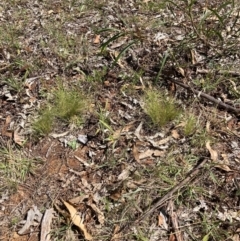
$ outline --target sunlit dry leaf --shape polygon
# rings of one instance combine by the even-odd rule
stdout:
[[[210,145],[210,141],[207,141],[206,146],[207,150],[209,151],[211,156],[211,160],[215,162],[218,160],[218,155],[217,151],[213,150]]]
[[[93,43],[95,44],[99,44],[100,42],[100,35],[96,35],[94,40]]]
[[[54,209],[52,208],[48,209],[47,209],[44,214],[41,224],[41,232],[40,241],[50,241],[51,235],[51,225],[54,212]]]
[[[166,218],[160,210],[158,217],[158,225],[162,227],[167,230],[168,230],[168,225],[166,221]]]
[[[134,133],[137,138],[141,141],[143,141],[143,139],[140,134],[142,128],[143,122],[141,122],[135,131],[135,133]]]
[[[70,214],[71,219],[74,225],[76,225],[83,233],[86,240],[92,240],[93,238],[88,232],[84,224],[83,223],[84,220],[81,218],[77,212],[77,211],[73,206],[68,203],[64,201],[63,202],[64,204],[68,210]]]
[[[169,241],[176,241],[176,239],[175,234],[171,233],[169,237]]]
[[[196,64],[197,60],[196,62],[196,55],[194,50],[192,49],[189,51],[191,52],[191,56],[192,64]]]
[[[168,142],[170,142],[168,141],[172,138],[168,137],[166,138],[165,138],[157,142],[158,145],[163,145],[167,143]]]
[[[82,196],[78,196],[69,200],[70,203],[74,204],[78,204],[84,201],[84,200],[89,198],[89,195],[80,195]]]
[[[206,126],[206,130],[209,134],[210,132],[210,123],[211,122],[207,121]]]
[[[135,159],[139,164],[140,162],[138,149],[136,146],[137,145],[134,145],[133,149],[132,152],[133,150],[133,155]]]
[[[220,164],[222,163],[215,165],[215,167],[216,167],[227,172],[232,171],[229,167],[230,166],[228,166],[224,164]]]
[[[184,78],[185,76],[185,72],[183,68],[179,67],[178,70],[181,74]]]
[[[36,223],[38,226],[42,218],[42,213],[38,210],[37,206],[34,205],[27,213],[27,218],[25,222],[23,227],[18,231],[18,234],[22,235],[23,234],[32,226],[36,226]],[[38,223],[35,222],[37,221]]]
[[[53,137],[53,138],[57,138],[66,136],[69,132],[70,131],[65,131],[67,132],[59,133],[60,134],[54,133],[53,133],[49,135]]]
[[[104,216],[103,212],[100,211],[100,210],[96,205],[89,201],[87,204],[94,210],[97,215],[98,220],[100,224],[104,224],[105,217]]]
[[[145,158],[154,156],[156,157],[163,156],[165,152],[163,151],[148,149],[148,150],[144,152],[139,154],[139,156],[138,156],[140,160]]]
[[[120,226],[119,225],[115,225],[113,233],[111,240],[111,241],[120,240],[118,239],[122,236],[120,232],[119,232],[120,230]]]
[[[240,235],[236,233],[237,234],[235,234],[231,237],[232,241],[240,241]]]
[[[129,177],[130,171],[129,173],[129,169],[124,169],[118,177],[118,180],[125,180]]]
[[[48,13],[49,15],[55,12],[53,10],[49,10]]]
[[[13,134],[13,138],[15,143],[21,146],[23,146],[24,142],[25,141],[23,137],[19,135],[17,130],[15,130]]]
[[[172,132],[171,133],[173,138],[175,139],[179,139],[180,137],[180,136],[177,130],[172,130]]]
[[[222,164],[221,162],[217,165],[215,166],[218,168],[228,172],[231,171],[232,171],[229,167],[230,164],[228,158],[227,154],[221,154],[221,155],[223,159]]]
[[[11,116],[9,114],[6,118],[5,123],[7,126],[11,121]]]

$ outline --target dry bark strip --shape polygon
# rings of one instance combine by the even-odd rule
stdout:
[[[209,100],[210,101],[214,103],[218,106],[227,110],[228,111],[238,115],[240,114],[240,110],[239,108],[235,108],[219,100],[218,100],[211,96],[207,94],[200,91],[196,90],[185,84],[172,78],[169,78],[170,81],[178,85],[182,86],[182,87],[191,91],[196,94],[200,97],[202,97]]]

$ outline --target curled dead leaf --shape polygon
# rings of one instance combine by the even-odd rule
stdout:
[[[72,205],[67,202],[63,201],[64,204],[68,210],[70,214],[71,219],[74,225],[76,225],[83,233],[86,240],[92,240],[93,238],[88,232],[84,224],[83,223],[84,220],[81,218],[77,211]]]
[[[100,42],[100,35],[96,35],[94,40],[93,43],[95,44],[99,44]]]
[[[207,150],[210,152],[211,160],[215,162],[218,160],[218,155],[217,151],[212,149],[210,145],[210,141],[207,141],[206,146]]]

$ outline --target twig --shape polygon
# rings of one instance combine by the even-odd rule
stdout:
[[[169,192],[165,195],[158,201],[148,210],[139,217],[134,223],[135,224],[139,222],[144,218],[152,213],[158,208],[162,206],[166,201],[172,197],[174,193],[178,191],[192,179],[198,174],[200,170],[207,161],[207,159],[203,159],[203,161],[191,171],[190,172],[187,176],[187,178],[186,178],[179,183]]]
[[[172,225],[173,233],[175,236],[177,241],[183,241],[183,238],[182,233],[179,229],[179,227],[178,223],[177,216],[176,212],[174,212],[173,207],[174,205],[172,200],[170,200],[169,205],[169,210],[170,208],[169,215],[170,216]]]
[[[234,77],[238,77],[240,76],[240,72],[228,70],[217,70],[216,73],[218,74],[225,75],[227,75],[225,74],[230,75]],[[211,72],[211,70],[205,69],[197,69],[197,73],[203,74],[207,74]]]
[[[186,89],[191,90],[191,91],[199,96],[209,100],[210,101],[216,104],[220,107],[225,109],[230,112],[232,112],[236,114],[240,114],[240,110],[239,108],[235,108],[219,100],[218,100],[211,96],[207,94],[197,90],[193,89],[189,86],[181,82],[171,78],[169,78],[170,81],[176,84],[181,86]]]

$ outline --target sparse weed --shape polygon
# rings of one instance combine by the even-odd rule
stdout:
[[[22,89],[23,91],[24,86],[24,82],[21,80],[14,77],[10,78],[9,78],[2,82],[8,85],[13,91],[20,92]]]
[[[198,132],[197,130],[193,136],[192,135],[191,144],[195,147],[205,147],[207,141],[209,140],[213,140],[213,137],[208,134],[206,130],[198,130]]]
[[[44,109],[44,110],[40,112],[39,118],[33,123],[33,128],[36,134],[42,136],[43,136],[51,132],[53,124],[54,118],[54,116],[50,109]]]
[[[169,122],[177,118],[181,112],[177,107],[175,102],[174,99],[163,94],[162,94],[156,90],[147,90],[144,96],[144,110],[146,113],[151,119],[154,125],[161,127],[168,123]]]
[[[107,72],[107,68],[105,66],[103,69],[99,70],[93,70],[93,72],[89,75],[86,76],[86,81],[93,82],[102,82],[104,77],[105,76]]]
[[[6,186],[10,189],[14,188],[15,190],[15,184],[17,184],[25,180],[26,177],[29,172],[33,170],[34,166],[33,160],[32,160],[28,158],[23,154],[21,150],[16,149],[14,150],[10,147],[9,147],[4,148],[0,149],[0,171],[1,175],[0,182],[2,187],[6,187]]]

